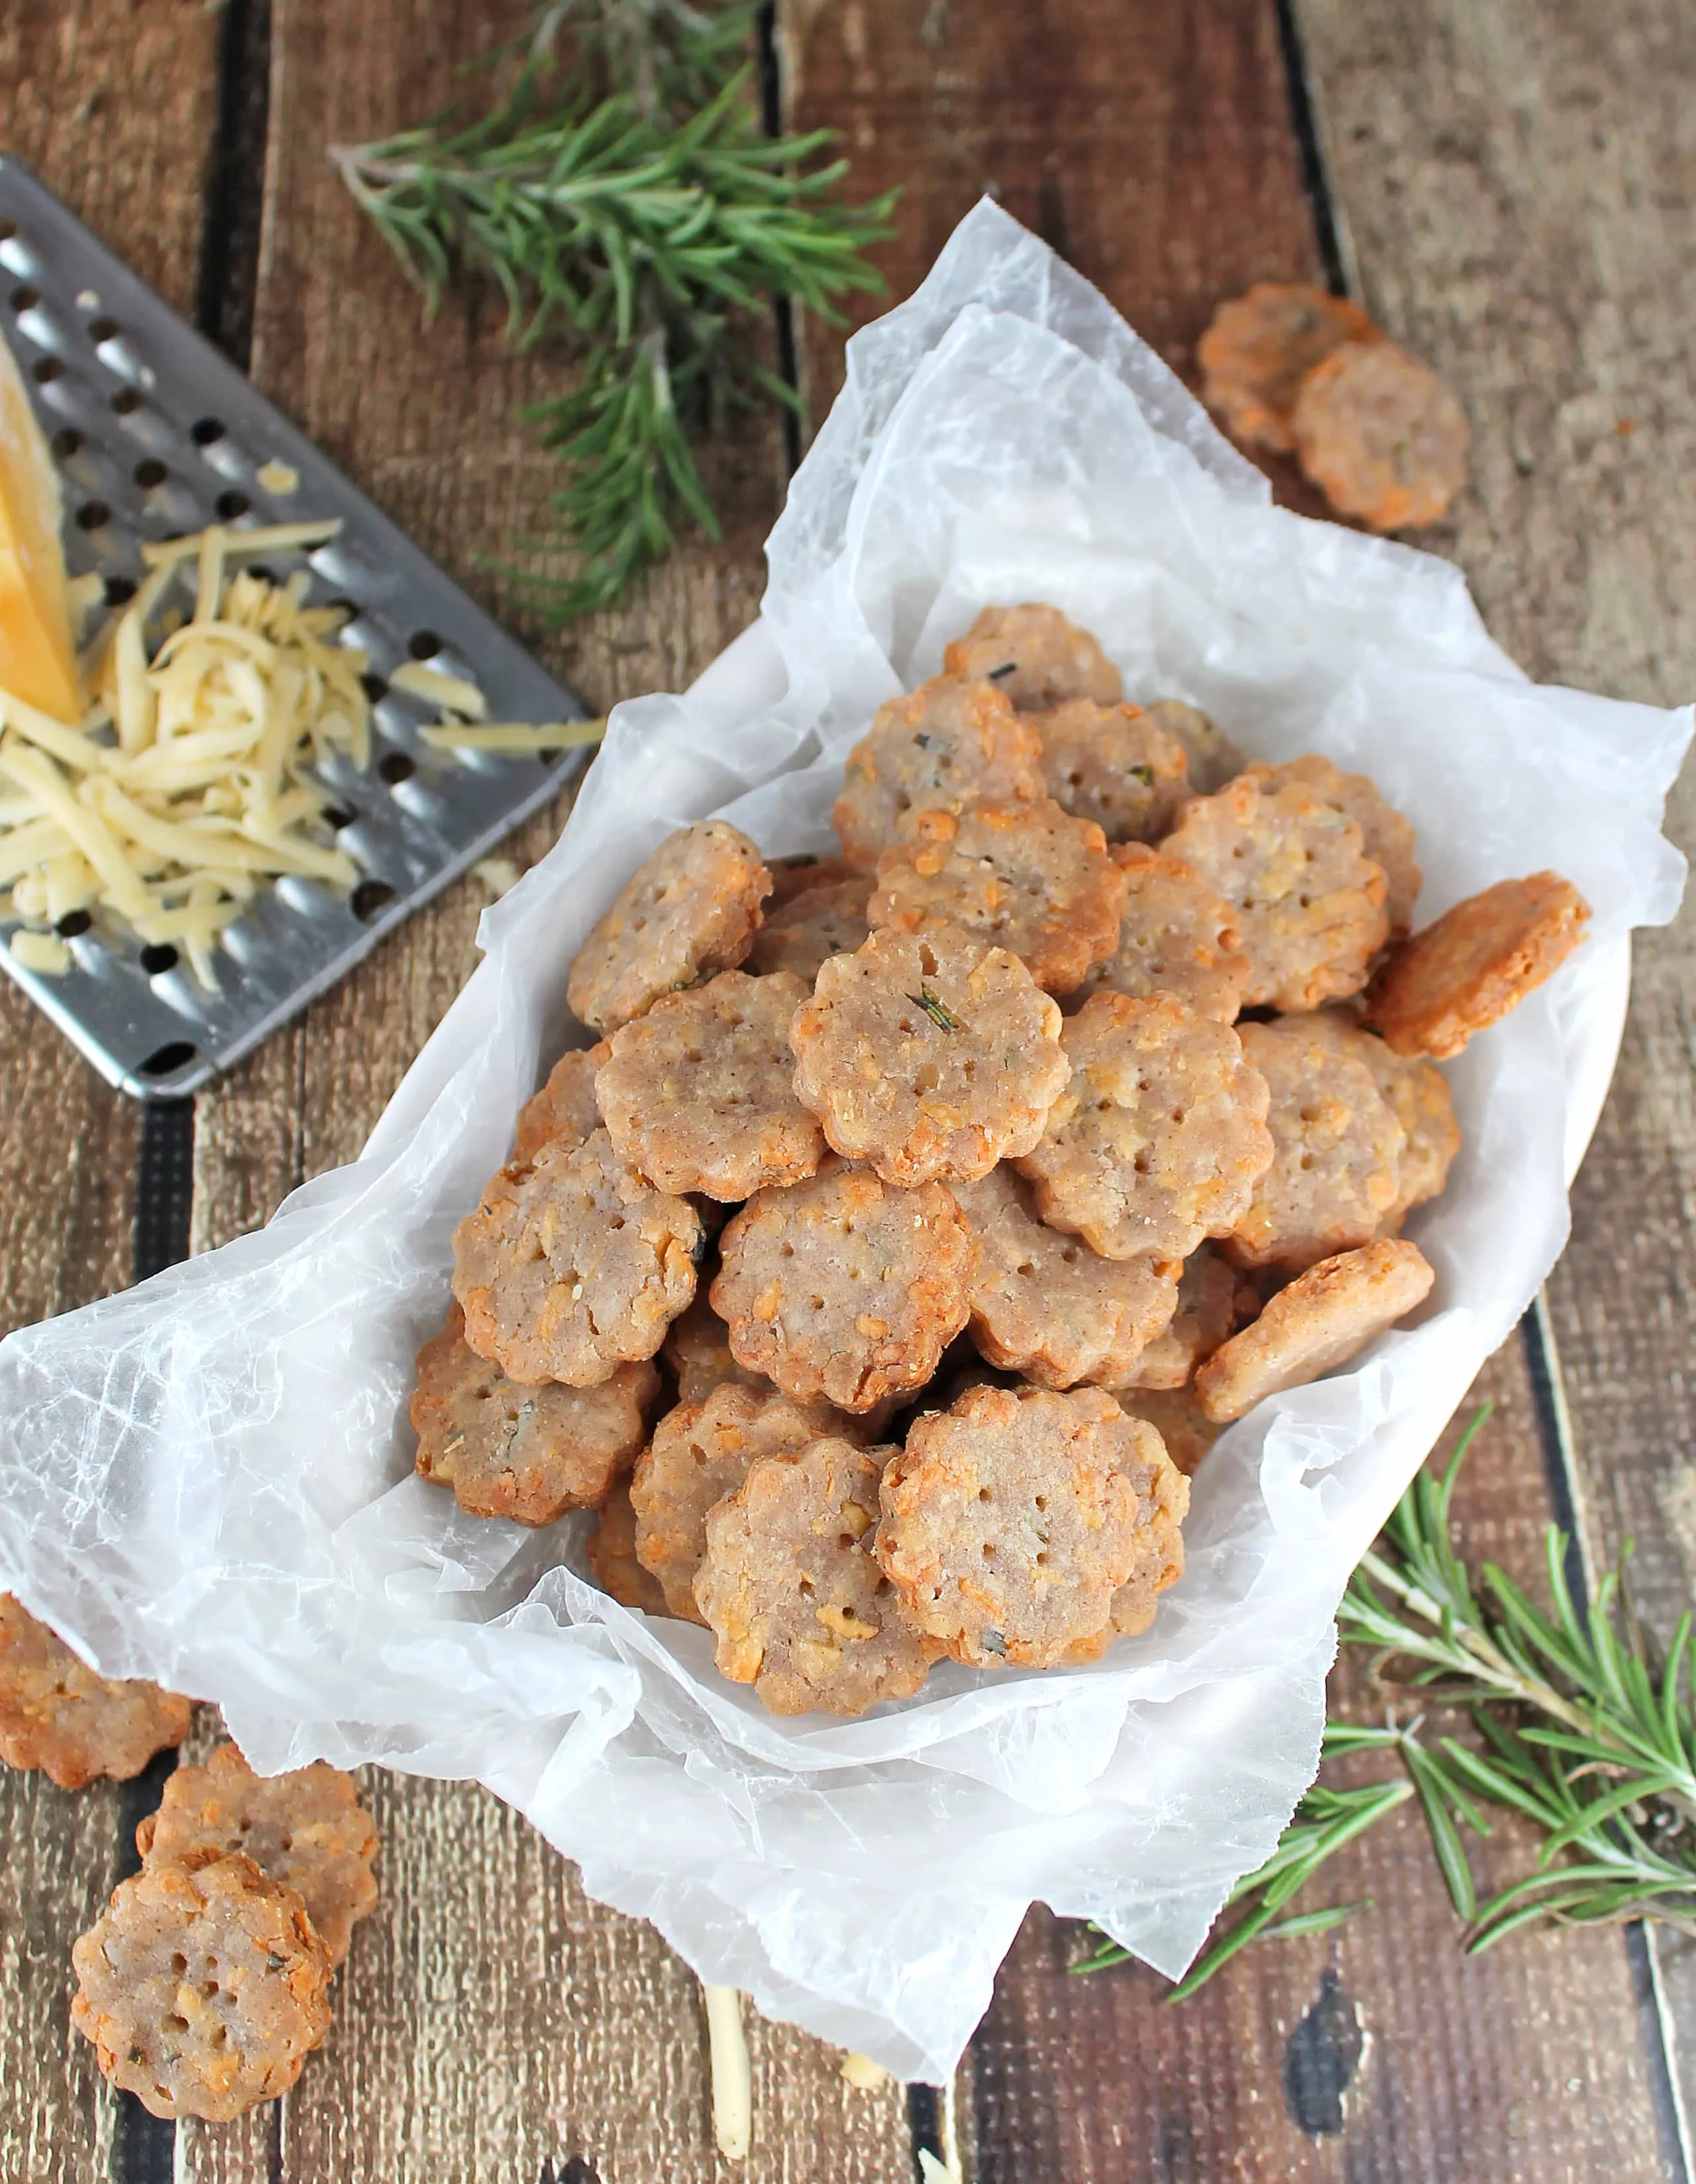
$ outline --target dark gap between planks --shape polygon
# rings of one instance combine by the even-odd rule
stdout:
[[[760,11],[758,25],[758,64],[763,125],[768,136],[776,139],[784,133],[786,99],[776,27],[775,0],[769,0]],[[781,296],[773,298],[772,313],[776,348],[776,375],[800,395],[797,309],[791,298]],[[781,413],[783,463],[786,484],[799,466],[802,455],[802,418],[797,410],[786,407]]]
[[[1337,215],[1326,175],[1310,86],[1295,14],[1295,0],[1274,0],[1280,47],[1285,69],[1291,123],[1299,152],[1303,176],[1311,209],[1315,239],[1329,291],[1338,296],[1347,296],[1348,288]]]
[[[1532,1396],[1537,1432],[1554,1522],[1567,1536],[1565,1576],[1576,1602],[1583,1608],[1591,1604],[1591,1588],[1583,1547],[1576,1455],[1559,1389],[1559,1361],[1547,1319],[1536,1303],[1523,1317],[1519,1327]],[[1678,2184],[1692,2184],[1692,2171],[1670,2050],[1671,2029],[1664,2013],[1654,1977],[1647,1930],[1640,1920],[1625,1925],[1622,1937],[1655,2120],[1658,2145],[1669,2179]]]
[[[262,216],[270,73],[270,0],[226,0],[220,39],[217,120],[208,162],[194,320],[197,328],[245,370],[249,360]],[[188,1257],[193,1183],[194,1102],[186,1100],[150,1103],[143,1111],[136,1187],[131,1275],[138,1283]],[[114,2184],[173,2184],[175,2148],[174,2125],[150,2114],[132,2094],[119,2092],[114,2138]],[[120,1800],[116,1878],[123,1879],[139,1869],[134,1830],[157,1807],[175,1755],[165,1752],[124,1788]],[[274,2126],[270,2164],[274,2184],[281,2181],[281,2130]]]

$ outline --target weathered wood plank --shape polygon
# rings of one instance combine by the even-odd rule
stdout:
[[[1350,226],[1370,305],[1442,370],[1466,405],[1474,429],[1474,484],[1455,510],[1453,545],[1497,634],[1534,674],[1661,704],[1686,703],[1696,688],[1696,537],[1683,482],[1696,455],[1696,397],[1688,365],[1688,298],[1696,271],[1696,179],[1688,137],[1696,63],[1688,12],[1674,0],[1626,0],[1602,12],[1556,0],[1298,0],[1332,187]],[[1632,1010],[1615,1087],[1574,1195],[1573,1240],[1548,1292],[1594,1547],[1611,1560],[1631,1539],[1633,1602],[1665,1634],[1696,1591],[1696,1387],[1690,1332],[1696,1289],[1696,1078],[1691,1012],[1696,922],[1688,908],[1674,928],[1645,936],[1636,954]],[[1696,2109],[1696,1953],[1676,1940],[1662,1948],[1687,2109]],[[1688,769],[1671,800],[1669,832],[1687,850],[1696,838],[1696,783]]]
[[[1389,2174],[1432,2177],[1496,2171],[1481,2149],[1496,2148],[1503,2173],[1586,2173],[1591,2151],[1626,2117],[1647,2175],[1660,2175],[1630,1972],[1616,1938],[1603,1936],[1560,1959],[1571,2011],[1544,1995],[1551,1943],[1464,1964],[1437,1872],[1411,1830],[1360,1854],[1384,1910],[1339,1940],[1246,1959],[1182,2012],[1156,2008],[1157,1981],[1066,1981],[1067,1931],[1033,1919],[1013,1954],[976,2050],[980,2175],[1100,2180],[1146,2176]],[[780,14],[799,123],[842,128],[859,188],[906,184],[900,237],[881,254],[895,294],[909,291],[957,219],[985,188],[1066,254],[1184,376],[1193,376],[1193,345],[1218,300],[1260,278],[1322,278],[1273,8],[1239,0],[1116,10],[1076,0],[1016,10],[796,2]],[[1371,2038],[1371,2062],[1336,2142],[1311,2143],[1287,2112],[1282,2086],[1291,2036],[1332,1962]],[[1493,1372],[1510,1404],[1493,1437],[1493,1477],[1473,1503],[1480,1551],[1534,1555],[1548,1502],[1521,1353],[1511,1347]],[[804,344],[815,409],[837,382],[831,337],[809,329]],[[1457,2052],[1488,2043],[1489,2075],[1453,2067]],[[1602,2081],[1587,2059],[1589,2038],[1617,2060]],[[1523,1536],[1485,1536],[1521,1511]],[[1394,232],[1372,237],[1373,254],[1394,253]]]
[[[192,308],[201,231],[203,174],[216,115],[215,21],[166,0],[92,0],[70,11],[47,0],[23,0],[0,13],[0,146],[27,164],[181,309]],[[112,2174],[115,2108],[93,2066],[92,2050],[69,2029],[70,1947],[116,1880],[122,1791],[110,1785],[67,1796],[39,1777],[0,1773],[0,2176],[90,2184]],[[139,1112],[109,1090],[8,982],[0,981],[0,1332],[87,1301],[131,1280]]]
[[[898,300],[917,286],[960,217],[987,192],[1098,284],[1170,365],[1193,381],[1193,350],[1217,299],[1260,279],[1311,278],[1315,249],[1297,143],[1290,125],[1275,8],[1216,0],[1190,7],[1155,0],[1129,8],[1109,0],[1042,0],[1042,4],[973,8],[964,0],[937,0],[921,8],[894,0],[781,0],[778,33],[794,122],[840,131],[858,195],[900,187],[899,233],[871,254]],[[810,323],[800,343],[809,418],[816,425],[841,382],[841,334]],[[1278,467],[1278,485],[1293,504],[1317,508],[1293,465]],[[855,298],[854,324],[878,316],[888,298]]]
[[[759,2116],[753,2155],[743,2171],[724,2170],[711,2149],[703,2033],[694,1983],[650,1929],[588,1903],[570,1869],[519,1819],[480,1790],[378,1775],[369,1785],[381,1834],[382,1908],[359,1935],[342,1983],[335,2029],[275,2126],[261,2118],[223,2133],[186,2126],[179,2137],[179,2175],[209,2184],[364,2176],[403,2179],[533,2179],[542,2164],[583,2154],[604,2184],[646,2184],[658,2176],[840,2177],[907,2182],[911,2161],[900,2089],[854,2093],[841,2082],[833,2052],[783,2029],[750,2025]],[[420,334],[416,299],[327,166],[325,143],[384,132],[439,105],[472,34],[464,10],[389,0],[351,11],[322,0],[288,0],[274,8],[270,167],[253,360],[253,376],[474,590],[490,589],[477,557],[541,526],[550,478],[516,413],[548,385],[548,367],[505,355],[494,318],[448,310],[431,334]],[[200,1105],[195,1240],[203,1249],[266,1217],[295,1182],[353,1155],[409,1061],[470,970],[481,889],[470,882],[413,922],[347,984]],[[687,681],[753,616],[760,587],[757,548],[776,509],[778,437],[761,430],[721,453],[718,465],[728,534],[721,549],[686,549],[631,610],[587,626],[550,654],[594,704]],[[517,846],[520,861],[541,854],[558,827],[558,814],[533,823]]]
[[[1252,1947],[1188,2002],[1165,2007],[1163,1981],[1139,1969],[1068,1977],[1082,1951],[1078,1930],[1043,1917],[1028,1922],[1004,1972],[976,2052],[979,2184],[1039,2176],[1072,2184],[1129,2184],[1143,2177],[1281,2179],[1628,2178],[1649,2184],[1669,2173],[1633,1994],[1619,1936],[1602,1931],[1522,1936],[1481,1957],[1468,1958],[1415,1808],[1408,1807],[1337,1859],[1302,1906],[1371,1899],[1371,1907],[1329,1935]],[[1541,1555],[1542,1499],[1532,1402],[1522,1346],[1514,1340],[1491,1362],[1477,1385],[1499,1407],[1471,1458],[1459,1513],[1466,1552],[1529,1570]],[[1527,1844],[1504,1829],[1489,1848],[1499,1879],[1527,1869]],[[1376,1712],[1355,1664],[1348,1665],[1353,1696]]]

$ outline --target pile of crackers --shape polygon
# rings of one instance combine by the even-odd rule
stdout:
[[[678,831],[634,875],[570,967],[570,1005],[598,1043],[567,1052],[520,1116],[513,1152],[457,1232],[449,1318],[419,1357],[416,1466],[474,1514],[540,1526],[592,1507],[592,1569],[624,1605],[706,1625],[719,1669],[778,1713],[853,1715],[918,1692],[934,1663],[1064,1669],[1148,1627],[1182,1569],[1189,1476],[1221,1429],[1265,1397],[1334,1370],[1426,1300],[1435,1277],[1402,1224],[1443,1188],[1460,1140],[1440,1062],[1551,973],[1583,935],[1588,908],[1555,874],[1506,880],[1415,932],[1421,875],[1412,827],[1369,781],[1316,756],[1252,765],[1208,716],[1156,693],[1133,704],[1098,640],[1051,605],[986,608],[930,682],[884,705],[848,758],[834,815],[840,854],[771,866],[736,827],[711,820]]]

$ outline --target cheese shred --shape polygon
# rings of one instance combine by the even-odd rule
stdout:
[[[323,768],[336,760],[367,769],[374,744],[368,655],[342,638],[348,608],[308,605],[312,577],[302,569],[281,583],[247,566],[258,556],[310,552],[336,538],[341,524],[325,520],[231,530],[222,526],[141,548],[147,573],[131,601],[85,649],[88,700],[81,725],[70,726],[0,688],[0,906],[22,922],[6,944],[14,961],[44,974],[66,972],[73,959],[53,928],[69,917],[115,919],[143,944],[180,949],[203,989],[219,990],[215,958],[224,932],[262,889],[286,876],[348,892],[362,872],[334,838],[336,797]],[[598,740],[605,722],[489,723],[485,694],[470,678],[408,660],[390,673],[389,687],[437,710],[438,721],[417,731],[427,748],[539,755]],[[174,586],[193,595],[192,614],[166,603]]]

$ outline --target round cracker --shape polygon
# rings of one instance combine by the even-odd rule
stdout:
[[[1340,514],[1356,517],[1379,532],[1427,525],[1444,515],[1466,480],[1468,435],[1465,416],[1458,401],[1430,368],[1387,340],[1370,344],[1349,343],[1336,350],[1304,376],[1291,414],[1291,429],[1301,468]]]
[[[1032,726],[1018,716],[1006,693],[993,683],[945,675],[925,682],[912,694],[890,700],[879,709],[870,731],[847,755],[843,786],[831,816],[848,859],[867,867],[896,839],[902,822],[914,812],[933,809],[957,811],[980,801],[1008,802],[1043,795],[1040,741]]]
[[[334,1967],[346,1958],[353,1926],[374,1909],[378,1894],[370,1867],[378,1846],[376,1830],[352,1776],[323,1762],[265,1778],[254,1774],[233,1741],[217,1747],[203,1766],[179,1766],[166,1780],[160,1806],[136,1827],[136,1847],[147,1863],[187,1860],[197,1853],[240,1853],[253,1861],[269,1879],[297,1892]]]
[[[1256,1179],[1271,1162],[1273,1142],[1265,1123],[1268,1092],[1233,1028],[1197,1016],[1176,1000],[1100,993],[1065,1023],[1063,1036],[1073,1076],[1052,1109],[1042,1143],[1016,1163],[1034,1186],[1037,1211],[1050,1226],[1078,1234],[1106,1257],[1184,1260],[1206,1236],[1227,1234],[1248,1210]]]
[[[760,1458],[751,1466],[739,1490],[707,1514],[705,1550],[696,1584],[696,1602],[715,1634],[716,1662],[722,1673],[753,1687],[769,1710],[784,1716],[818,1710],[852,1718],[883,1702],[911,1696],[943,1649],[902,1618],[896,1594],[871,1552],[886,1449],[863,1450],[842,1439],[823,1438],[791,1457]]]
[[[711,1287],[711,1303],[726,1322],[735,1357],[800,1401],[822,1397],[855,1414],[869,1412],[884,1397],[911,1393],[933,1377],[944,1347],[967,1323],[970,1234],[951,1194],[938,1183],[904,1190],[887,1185],[868,1169],[832,1162],[812,1179],[791,1190],[761,1191],[728,1224],[720,1240],[721,1268]]]
[[[1352,1360],[1370,1341],[1421,1304],[1434,1284],[1434,1272],[1415,1245],[1402,1240],[1379,1240],[1313,1264],[1268,1301],[1258,1318],[1217,1350],[1197,1373],[1194,1394],[1208,1418],[1221,1424],[1237,1419],[1267,1396],[1311,1383]]]
[[[81,1986],[71,2003],[71,2024],[96,2046],[102,2073],[163,2120],[188,2115],[222,2123],[289,2089],[329,2028],[329,1955],[296,1891],[267,1878],[249,1858],[201,1852],[189,1859],[156,1863],[120,1886],[93,1926],[73,1945],[72,1961]]]
[[[622,1363],[595,1385],[578,1388],[552,1381],[523,1385],[472,1350],[464,1339],[464,1313],[455,1301],[442,1329],[420,1350],[409,1416],[419,1441],[414,1466],[419,1475],[451,1490],[466,1513],[538,1527],[553,1524],[572,1510],[599,1506],[614,1478],[631,1463],[645,1440],[645,1418],[659,1395],[659,1375],[648,1362]]]
[[[697,1260],[705,1244],[700,1217],[687,1201],[659,1192],[616,1153],[603,1127],[578,1147],[545,1145],[532,1164],[505,1167],[487,1185],[480,1206],[455,1231],[453,1291],[464,1310],[466,1342],[526,1386],[554,1379],[582,1388],[609,1379],[620,1364],[650,1357],[695,1291]]]
[[[1360,827],[1306,783],[1290,780],[1274,786],[1245,773],[1211,797],[1192,800],[1177,828],[1160,844],[1165,855],[1182,860],[1232,909],[1240,949],[1252,966],[1243,1006],[1271,1005],[1284,1011],[1305,1011],[1359,991],[1388,932],[1385,872],[1365,855]]]
[[[904,1187],[981,1176],[1003,1157],[1032,1150],[1068,1073],[1059,1008],[1016,956],[959,926],[932,920],[912,930],[879,929],[852,956],[839,956],[820,968],[813,998],[798,1008],[790,1028],[796,1094],[819,1118],[829,1143],[841,1156],[865,1160],[884,1180]]]
[[[992,680],[1022,714],[1043,713],[1075,699],[1112,705],[1122,697],[1122,680],[1094,637],[1050,604],[1031,603],[1014,607],[987,607],[980,613],[967,635],[949,644],[943,658],[950,675]]]
[[[1459,1054],[1475,1034],[1499,1022],[1553,974],[1582,939],[1591,916],[1589,906],[1568,881],[1546,871],[1523,879],[1508,879],[1457,905],[1393,952],[1374,981],[1365,1011],[1395,1053],[1446,1059]]]
[[[688,987],[713,971],[735,967],[746,956],[760,918],[760,905],[771,889],[771,877],[753,841],[724,821],[709,820],[679,829],[639,866],[580,950],[568,974],[567,998],[576,1016],[604,1034],[637,1017],[662,994]]]
[[[937,919],[962,926],[1021,959],[1037,983],[1054,994],[1070,993],[1115,946],[1127,883],[1094,822],[1073,817],[1045,796],[1023,804],[976,805],[958,814],[937,811],[914,814],[901,841],[881,856],[868,915],[871,926],[909,932]]]
[[[127,1780],[140,1773],[156,1752],[178,1745],[189,1729],[193,1702],[143,1680],[116,1680],[100,1677],[14,1596],[0,1593],[0,1760],[17,1769],[41,1769],[60,1789],[79,1789],[99,1777]]]

